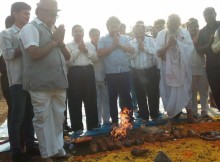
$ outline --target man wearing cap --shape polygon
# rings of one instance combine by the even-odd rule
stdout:
[[[192,56],[192,111],[194,116],[197,117],[198,115],[198,109],[197,94],[199,91],[201,107],[202,108],[201,115],[203,117],[208,117],[207,113],[208,107],[208,94],[209,86],[206,74],[205,67],[205,56],[203,55],[199,55],[196,50],[197,49],[194,48]],[[190,18],[186,24],[187,28],[187,29],[189,32],[193,41],[195,47],[197,46],[197,43],[199,28],[198,20],[194,18]]]
[[[23,73],[23,88],[29,91],[31,96],[34,112],[33,124],[38,138],[40,152],[44,162],[54,161],[50,157],[55,156],[63,157],[67,155],[63,147],[63,128],[66,93],[66,88],[68,87],[66,75],[66,61],[70,59],[70,55],[63,42],[65,30],[63,25],[61,25],[56,28],[54,26],[57,16],[58,9],[56,0],[41,0],[37,5],[36,13],[37,17],[23,28],[20,34],[21,40],[24,66]]]
[[[197,52],[201,55],[206,55],[206,68],[207,76],[211,91],[216,105],[219,110],[220,110],[220,63],[220,59],[219,55],[214,53],[213,49],[211,48],[212,44],[214,41],[214,35],[216,30],[220,25],[220,21],[216,21],[216,13],[214,8],[212,7],[208,7],[204,10],[203,15],[205,20],[207,24],[204,28],[199,31],[198,39]]]

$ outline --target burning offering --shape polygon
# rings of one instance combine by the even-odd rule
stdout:
[[[130,123],[130,119],[129,115],[130,111],[126,108],[122,108],[124,109],[120,112],[120,123],[118,127],[114,127],[111,133],[111,137],[112,136],[114,140],[120,140],[126,137],[127,133],[127,129],[131,129],[132,128],[132,124]]]

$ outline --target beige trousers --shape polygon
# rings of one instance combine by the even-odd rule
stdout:
[[[33,123],[34,127],[39,143],[39,147],[42,158],[45,158],[53,156],[63,156],[66,154],[64,149],[63,148],[64,143],[63,138],[63,128],[64,116],[64,112],[66,108],[65,104],[66,94],[66,90],[62,89],[58,90],[42,91],[30,91],[31,98],[33,106],[34,114]]]
[[[198,104],[197,97],[198,91],[200,96],[200,100],[201,108],[202,108],[201,115],[203,116],[207,115],[208,107],[208,94],[209,86],[208,82],[207,77],[206,75],[193,75],[192,78],[192,109],[193,115],[198,115]]]

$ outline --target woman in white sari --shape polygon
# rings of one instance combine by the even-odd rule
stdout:
[[[158,33],[156,41],[156,47],[158,51],[158,55],[162,63],[160,68],[161,72],[160,91],[165,110],[167,111],[168,117],[168,124],[171,125],[172,123],[172,119],[181,112],[184,107],[187,111],[187,116],[188,122],[195,122],[195,120],[192,116],[191,103],[191,85],[192,81],[191,68],[191,58],[193,50],[193,43],[189,33],[186,29],[180,28],[180,16],[173,14],[168,17],[167,24],[167,28]]]

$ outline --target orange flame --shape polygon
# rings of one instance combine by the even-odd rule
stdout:
[[[111,133],[111,134],[115,140],[118,140],[126,137],[127,133],[127,129],[131,129],[132,128],[132,124],[130,123],[129,122],[130,119],[129,114],[131,110],[128,110],[128,108],[123,108],[121,112],[120,113],[120,123],[118,127],[114,127]]]

